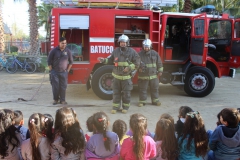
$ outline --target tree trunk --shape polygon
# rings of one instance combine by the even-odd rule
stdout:
[[[2,9],[2,3],[0,0],[0,53],[3,53],[5,49],[4,34],[4,25],[3,27],[4,23],[3,25]]]
[[[188,13],[190,13],[192,9],[192,5],[191,0],[185,0],[184,3],[184,5],[183,12]]]
[[[28,0],[29,6],[29,17],[30,33],[30,49],[29,53],[32,55],[37,55],[38,53],[39,46],[38,41],[38,20],[37,13],[36,0]]]

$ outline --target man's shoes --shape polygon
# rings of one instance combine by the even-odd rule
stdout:
[[[126,114],[128,110],[124,109],[123,108],[122,113]]]
[[[54,100],[53,103],[53,105],[55,105],[59,102],[55,100]]]
[[[139,103],[138,106],[141,107],[145,106],[145,103]]]
[[[117,112],[117,110],[113,110],[115,109],[111,110],[112,115],[113,114],[116,114]]]
[[[153,105],[160,106],[161,104],[161,102],[159,101],[157,102],[152,102]]]
[[[60,103],[64,105],[68,104],[67,103],[66,101],[61,101]]]

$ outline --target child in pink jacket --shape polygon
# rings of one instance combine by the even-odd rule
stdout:
[[[124,160],[148,160],[156,156],[156,148],[154,140],[149,136],[146,135],[147,123],[147,118],[141,114],[132,114],[130,118],[130,127],[133,134],[133,136],[126,139],[124,141],[122,145],[120,153],[120,157]]]

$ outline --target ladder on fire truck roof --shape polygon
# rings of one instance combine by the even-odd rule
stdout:
[[[48,4],[52,4],[58,7],[70,7],[95,8],[124,8],[143,9],[150,9],[152,5],[153,6],[172,6],[177,3],[178,0],[41,0],[43,3]]]

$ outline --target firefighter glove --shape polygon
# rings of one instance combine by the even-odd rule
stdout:
[[[97,58],[100,63],[104,63],[105,58],[101,57],[99,57]]]
[[[158,78],[158,79],[162,76],[162,72],[158,72],[158,76],[157,74]]]
[[[128,66],[124,68],[123,72],[128,72],[132,69]]]

